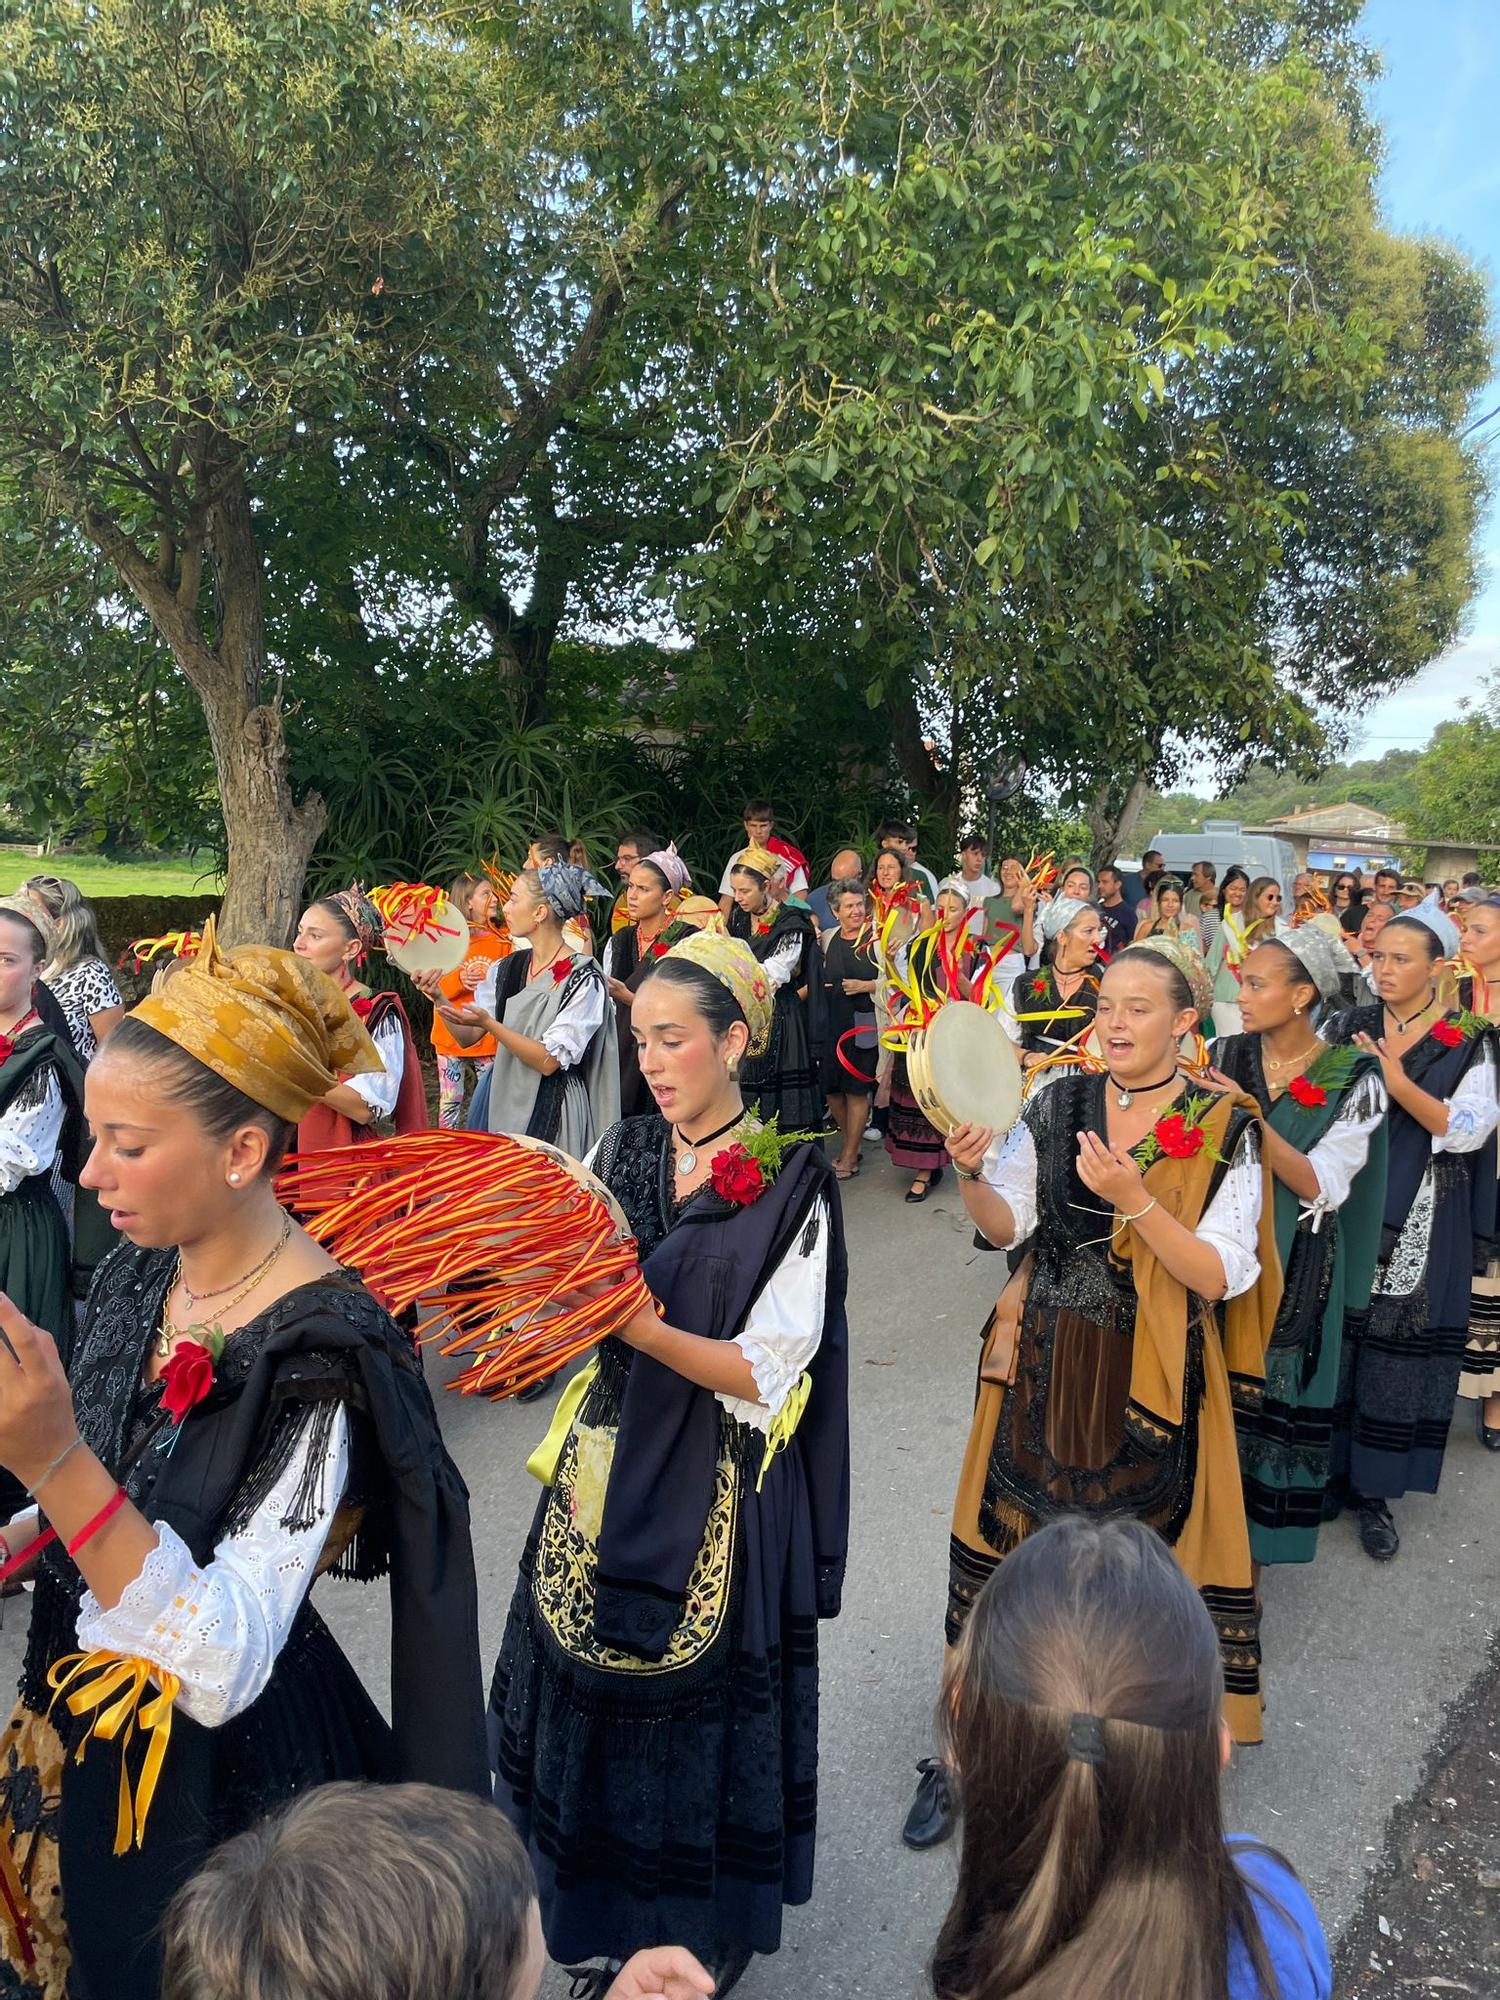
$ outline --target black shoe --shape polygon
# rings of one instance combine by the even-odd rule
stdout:
[[[584,1966],[562,1968],[571,1982],[569,1992],[570,2000],[604,2000],[616,1975],[609,1969]]]
[[[1389,1561],[1397,1554],[1399,1547],[1399,1535],[1388,1507],[1384,1500],[1361,1500],[1357,1509],[1357,1524],[1362,1547],[1371,1558],[1378,1561]]]
[[[556,1379],[556,1373],[540,1379],[517,1393],[513,1399],[517,1403],[524,1404],[538,1400],[548,1394]]]
[[[1500,1453],[1500,1427],[1489,1427],[1485,1422],[1486,1398],[1480,1398],[1475,1400],[1475,1423],[1478,1440],[1481,1446],[1489,1452]]]
[[[939,1759],[923,1759],[918,1764],[919,1782],[902,1831],[902,1840],[910,1848],[921,1851],[940,1845],[951,1837],[957,1823],[950,1776],[946,1766]]]

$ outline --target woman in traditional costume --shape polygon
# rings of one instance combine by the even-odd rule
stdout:
[[[1246,906],[1251,882],[1245,870],[1231,866],[1218,893],[1217,910],[1205,941],[1205,963],[1212,982],[1212,1023],[1215,1036],[1228,1036],[1242,1032],[1239,994],[1239,975],[1246,953]]]
[[[313,902],[302,915],[294,942],[294,952],[338,984],[370,1035],[382,1065],[378,1071],[339,1079],[320,1104],[311,1108],[298,1125],[297,1151],[308,1152],[358,1143],[394,1132],[404,1133],[426,1129],[429,1122],[419,1058],[409,1022],[396,993],[374,992],[355,977],[355,968],[384,943],[382,918],[357,885]]]
[[[900,984],[912,990],[924,1008],[971,996],[968,973],[976,948],[968,927],[969,907],[965,893],[949,886],[938,893],[936,923],[895,954]],[[908,1204],[921,1204],[938,1185],[948,1159],[943,1137],[924,1114],[911,1087],[905,1050],[897,1049],[892,1068],[884,1147],[893,1164],[914,1176],[904,1198]]]
[[[49,911],[24,893],[0,900],[0,1289],[26,1316],[51,1334],[64,1354],[71,1353],[75,1323],[69,1231],[57,1190],[60,1183],[71,1191],[81,1158],[83,1073],[70,1038],[51,1029],[39,1017],[35,1003],[42,967],[56,945]],[[20,1504],[24,1490],[0,1470],[0,1518]]]
[[[496,1046],[495,1060],[471,1103],[469,1123],[477,1129],[543,1139],[580,1159],[618,1114],[619,1078],[614,1015],[602,970],[596,961],[569,946],[563,928],[584,914],[590,878],[566,860],[519,873],[504,907],[505,924],[515,949],[492,969],[468,1006],[446,1000],[429,974],[418,979],[461,1046],[489,1036]]]
[[[628,924],[611,935],[604,948],[602,967],[616,1011],[616,1029],[620,1069],[620,1116],[629,1117],[648,1113],[654,1106],[640,1073],[637,1052],[630,1030],[630,1014],[635,992],[653,965],[694,928],[677,917],[677,902],[692,884],[690,875],[674,844],[643,857],[630,869],[626,889]]]
[[[441,1443],[431,1402],[404,1340],[384,1311],[277,1206],[272,1175],[298,1123],[345,1075],[373,1073],[380,1058],[341,990],[302,957],[257,946],[220,954],[209,924],[200,953],[115,1030],[88,1074],[87,1107],[98,1142],[84,1173],[128,1239],[100,1267],[68,1385],[52,1342],[9,1302],[0,1306],[0,1457],[38,1501],[51,1536],[39,1556],[19,1707],[6,1732],[1,1917],[9,1993],[38,2000],[155,2000],[160,1984],[160,1922],[171,1896],[212,1847],[306,1787],[337,1778],[405,1777],[481,1791],[486,1787],[475,1590],[465,1490]],[[307,1598],[314,1576],[328,1566],[358,1578],[391,1577],[393,1722],[388,1727]],[[4,1531],[10,1552],[30,1549],[41,1523],[35,1510]]]
[[[1332,1049],[1315,1026],[1320,1009],[1338,1006],[1345,954],[1319,927],[1307,926],[1256,946],[1244,963],[1241,989],[1245,1032],[1215,1042],[1217,1073],[1260,1105],[1265,1161],[1273,1176],[1276,1246],[1285,1281],[1282,1302],[1266,1354],[1264,1395],[1245,1399],[1236,1411],[1252,1555],[1257,1564],[1312,1561],[1324,1512],[1345,1324],[1367,1316],[1378,1251],[1385,1196],[1387,1095],[1376,1057],[1356,1049]]]
[[[846,1260],[833,1172],[816,1144],[783,1142],[747,1117],[742,1066],[769,1043],[774,1007],[767,973],[741,941],[701,932],[672,948],[636,991],[631,1026],[660,1113],[622,1121],[606,1133],[591,1164],[626,1212],[655,1302],[602,1344],[596,1366],[534,1464],[550,1481],[525,1552],[491,1693],[490,1723],[497,1799],[529,1843],[549,1952],[566,1963],[626,1957],[649,1939],[682,1942],[714,1970],[718,1996],[732,1989],[750,1956],[779,1948],[782,1906],[810,1896],[816,1819],[818,1621],[839,1611],[848,1519]],[[574,1991],[603,1993],[606,1970]]]
[[[1495,1227],[1496,1175],[1496,1140],[1492,1134],[1475,1167],[1475,1246],[1469,1328],[1459,1394],[1475,1400],[1475,1424],[1480,1443],[1490,1452],[1500,1452],[1500,1235]],[[1466,906],[1460,915],[1463,957],[1458,988],[1461,1009],[1493,1022],[1500,1011],[1500,894]]]
[[[1018,1036],[1025,1064],[1053,1053],[1086,1031],[1095,1009],[1103,967],[1099,955],[1106,935],[1102,919],[1095,906],[1061,894],[1042,907],[1036,923],[1042,939],[1042,964],[1036,973],[1024,976],[1013,986],[1010,998],[1011,1016],[1000,1016],[1010,1032]]]
[[[978,1399],[953,1517],[947,1639],[956,1644],[976,1593],[1003,1557],[1039,1525],[1063,1512],[1137,1516],[1160,1532],[1200,1591],[1218,1632],[1226,1685],[1225,1715],[1238,1742],[1261,1740],[1260,1648],[1232,1404],[1259,1395],[1265,1353],[1281,1290],[1255,1107],[1237,1094],[1196,1091],[1179,1070],[1179,1042],[1193,1029],[1207,990],[1200,958],[1178,940],[1156,939],[1114,957],[1101,979],[1094,1034],[1108,1073],[1066,1070],[1032,1098],[1007,1139],[965,1124],[948,1141],[971,1217],[988,1241],[1005,1250],[1028,1247],[987,1326]],[[947,1773],[927,1763],[904,1832],[909,1845],[930,1846],[952,1830]]]
[[[456,876],[449,890],[450,901],[462,912],[469,927],[468,947],[462,965],[438,979],[440,993],[457,1005],[468,1001],[484,981],[494,963],[510,954],[510,937],[495,929],[492,921],[500,900],[489,878],[468,872]],[[456,1043],[442,1015],[434,1007],[431,1036],[439,1083],[439,1125],[445,1129],[461,1129],[469,1083],[476,1089],[494,1057],[494,1045],[482,1039],[468,1049]]]
[[[1345,1331],[1329,1502],[1355,1508],[1362,1547],[1376,1560],[1390,1560],[1400,1545],[1389,1502],[1411,1492],[1436,1492],[1464,1356],[1475,1245],[1494,1203],[1484,1151],[1500,1120],[1496,1031],[1487,1021],[1443,1002],[1444,961],[1459,954],[1459,930],[1433,897],[1385,923],[1372,952],[1377,1002],[1344,1012],[1328,1024],[1327,1039],[1377,1054],[1391,1102],[1388,1176],[1381,1252],[1368,1321]]]
[[[817,1022],[821,1022],[822,977],[815,925],[807,909],[776,898],[772,891],[783,863],[768,850],[752,846],[742,851],[730,869],[733,906],[726,921],[729,935],[743,941],[764,968],[775,996],[774,1017],[766,1050],[749,1058],[741,1081],[747,1102],[758,1104],[762,1119],[776,1117],[783,1134],[820,1130],[824,1123],[824,1108],[813,1051],[816,1036],[810,1010],[815,1006]]]
[[[833,883],[828,902],[838,924],[822,953],[827,1027],[822,1082],[829,1109],[843,1141],[834,1167],[839,1180],[847,1180],[860,1173],[860,1149],[876,1084],[879,1049],[876,996],[880,984],[874,938],[868,920],[868,904],[862,884],[858,880]]]

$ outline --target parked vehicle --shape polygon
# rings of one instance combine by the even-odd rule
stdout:
[[[1252,879],[1264,875],[1275,877],[1289,900],[1298,865],[1294,848],[1289,841],[1270,835],[1243,833],[1237,821],[1206,821],[1199,832],[1188,834],[1157,834],[1143,846],[1161,851],[1167,871],[1187,882],[1194,861],[1213,862],[1220,882],[1229,866],[1237,864],[1245,868]]]

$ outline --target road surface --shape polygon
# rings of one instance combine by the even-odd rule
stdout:
[[[908,1180],[868,1146],[862,1175],[844,1188],[852,1268],[850,1304],[854,1496],[852,1542],[843,1617],[823,1631],[822,1763],[818,1875],[812,1904],[788,1914],[780,1957],[756,1964],[740,1989],[746,2000],[916,1999],[952,1880],[952,1850],[912,1855],[898,1840],[918,1757],[928,1751],[940,1653],[949,1511],[970,1410],[978,1331],[996,1288],[999,1260],[976,1252],[951,1175],[922,1207],[902,1203]],[[1380,1858],[1392,1809],[1415,1792],[1449,1710],[1483,1668],[1495,1620],[1494,1549],[1500,1524],[1500,1462],[1480,1452],[1461,1405],[1440,1496],[1397,1507],[1404,1545],[1395,1563],[1377,1567],[1361,1553],[1349,1522],[1326,1528],[1317,1563],[1268,1575],[1264,1635],[1268,1697],[1265,1745],[1239,1753],[1228,1780],[1229,1824],[1280,1847],[1298,1867],[1332,1935],[1347,1925]],[[536,1492],[523,1461],[548,1424],[549,1406],[511,1407],[442,1398],[445,1431],[472,1491],[486,1674],[493,1660]],[[379,1699],[385,1699],[386,1639],[383,1591],[324,1582],[317,1601]],[[25,1614],[13,1603],[0,1640],[0,1672],[12,1673]],[[567,1983],[554,1974],[545,2000],[560,2000]]]

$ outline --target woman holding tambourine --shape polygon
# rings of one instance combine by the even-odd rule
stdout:
[[[980,1388],[953,1519],[947,1640],[956,1643],[977,1592],[998,1563],[1039,1525],[1065,1511],[1134,1514],[1159,1530],[1201,1592],[1218,1629],[1227,1685],[1225,1715],[1238,1741],[1261,1737],[1259,1650],[1231,1392],[1254,1393],[1282,1287],[1253,1104],[1233,1094],[1196,1090],[1179,1070],[1178,1047],[1198,1018],[1201,962],[1176,940],[1158,939],[1113,958],[1100,983],[1095,1033],[1107,1071],[1067,1070],[1032,1099],[1004,1142],[974,1125],[960,1126],[947,1141],[970,1216],[990,1243],[1008,1249],[1028,1246],[988,1327]],[[930,1846],[951,1832],[953,1814],[946,1773],[929,1761],[905,1826],[908,1845]]]

